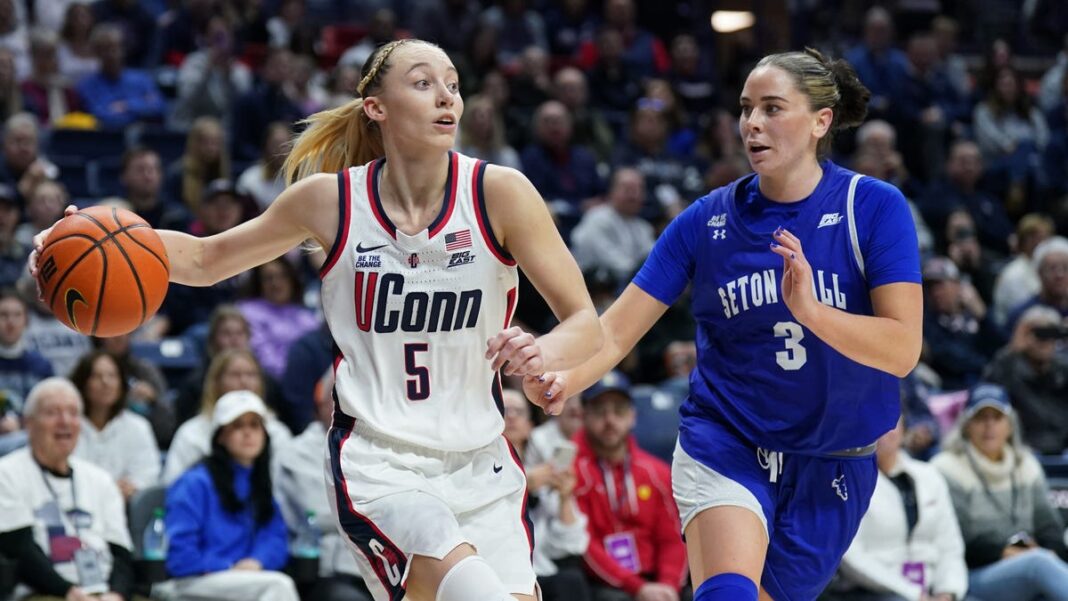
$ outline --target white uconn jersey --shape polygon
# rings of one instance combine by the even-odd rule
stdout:
[[[402,441],[437,450],[465,451],[485,446],[504,431],[499,376],[484,357],[486,341],[508,325],[515,305],[518,279],[514,260],[498,244],[489,224],[482,193],[486,163],[452,152],[443,209],[427,229],[411,237],[396,229],[384,211],[378,193],[382,159],[339,173],[340,214],[338,235],[321,272],[323,309],[335,346],[336,399],[342,416],[335,412],[335,423],[354,418],[373,430]]]

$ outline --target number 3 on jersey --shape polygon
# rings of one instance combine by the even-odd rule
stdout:
[[[776,352],[776,362],[783,370],[792,371],[800,369],[807,362],[807,351],[800,343],[804,336],[804,332],[801,326],[795,322],[777,322],[774,326],[774,334],[776,338],[785,338],[785,350]]]
[[[406,343],[404,347],[406,373],[413,378],[406,379],[406,386],[407,396],[410,401],[419,401],[427,399],[430,395],[430,377],[428,368],[417,363],[416,353],[427,352],[429,347],[428,343]]]

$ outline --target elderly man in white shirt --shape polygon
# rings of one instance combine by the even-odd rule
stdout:
[[[607,202],[589,209],[572,232],[571,245],[574,256],[583,270],[598,267],[608,268],[619,281],[628,281],[641,265],[652,248],[655,241],[654,227],[640,215],[646,196],[645,180],[641,172],[634,168],[625,167],[615,170],[607,196]]]
[[[856,590],[835,599],[854,601],[959,601],[964,598],[968,585],[968,574],[964,558],[964,544],[947,485],[943,477],[934,467],[911,458],[901,449],[904,427],[902,418],[896,428],[879,439],[877,447],[879,474],[873,497],[855,538],[841,562],[841,574]]]

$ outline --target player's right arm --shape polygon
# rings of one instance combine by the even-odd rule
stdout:
[[[338,205],[338,186],[336,174],[317,174],[301,180],[288,187],[262,214],[222,233],[202,238],[175,231],[157,230],[166,248],[171,269],[170,281],[192,286],[208,286],[274,259],[308,239],[313,239],[324,249],[330,248],[337,233],[339,216]]]
[[[165,246],[170,264],[170,281],[191,286],[209,286],[278,257],[308,239],[313,239],[324,249],[330,249],[337,234],[339,216],[337,175],[333,174],[316,174],[301,180],[288,187],[261,215],[219,234],[201,238],[172,230],[156,230]],[[28,261],[32,276],[37,276],[36,260],[51,229],[50,227],[34,237],[34,250]],[[77,207],[67,206],[65,216],[77,212]]]

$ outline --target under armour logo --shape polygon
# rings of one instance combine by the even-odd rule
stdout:
[[[832,480],[832,486],[835,490],[836,494],[844,501],[848,501],[848,492],[845,480],[846,476],[844,474]]]
[[[726,230],[713,230],[712,235],[712,239],[715,240],[726,239]]]

